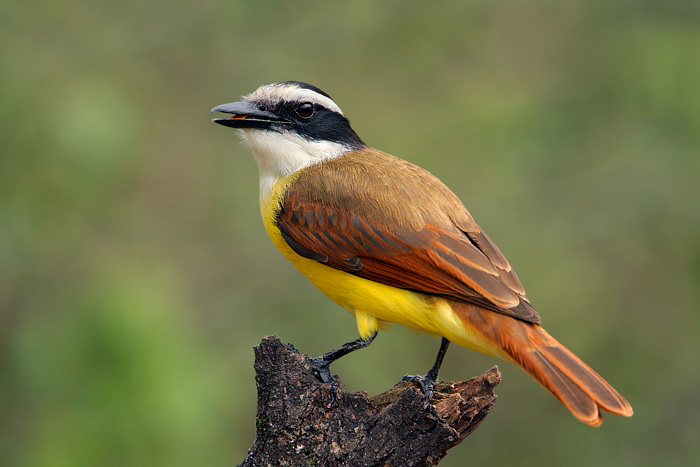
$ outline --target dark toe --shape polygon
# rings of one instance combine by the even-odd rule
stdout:
[[[428,406],[434,392],[434,388],[436,381],[432,378],[427,375],[424,376],[420,375],[404,375],[401,381],[407,381],[419,384],[423,393],[425,394],[425,398],[424,407]]]

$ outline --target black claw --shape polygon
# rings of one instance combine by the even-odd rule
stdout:
[[[376,330],[366,341],[360,338],[350,342],[319,357],[309,358],[310,363],[312,368],[322,382],[330,384],[331,388],[331,401],[329,406],[334,404],[337,399],[337,395],[339,387],[339,383],[333,376],[330,370],[330,364],[339,358],[349,353],[367,346],[373,341],[377,334]]]
[[[427,408],[434,392],[434,388],[436,384],[440,368],[445,354],[449,346],[450,342],[449,340],[443,337],[441,342],[441,346],[439,350],[434,365],[425,376],[417,375],[405,375],[402,379],[402,381],[407,381],[416,383],[420,385],[422,390],[425,395],[424,408]]]
[[[333,376],[330,372],[329,363],[322,357],[318,357],[314,358],[309,358],[310,363],[312,368],[316,373],[322,382],[329,383],[334,380]]]
[[[436,384],[436,380],[430,377],[430,373],[424,376],[420,375],[404,375],[401,381],[406,381],[416,383],[420,385],[422,391],[425,395],[424,408],[427,408],[432,397],[434,392],[434,388]]]
[[[334,404],[337,399],[337,395],[339,384],[337,380],[333,376],[330,370],[330,362],[323,356],[319,357],[309,359],[312,368],[322,382],[330,384],[331,388],[331,400],[330,405]]]

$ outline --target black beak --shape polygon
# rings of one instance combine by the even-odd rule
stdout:
[[[218,106],[212,109],[210,113],[219,112],[233,115],[228,118],[216,118],[211,121],[226,126],[234,128],[246,128],[269,129],[275,124],[289,124],[289,121],[278,116],[271,112],[258,109],[253,103],[245,101],[239,101]]]

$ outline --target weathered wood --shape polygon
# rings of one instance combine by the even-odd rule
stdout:
[[[480,424],[489,412],[497,397],[493,392],[494,386],[500,382],[500,373],[495,366],[480,376],[463,382],[439,383],[428,407],[424,407],[424,396],[414,383],[401,382],[388,391],[371,398],[364,392],[348,394],[340,384],[336,401],[331,405],[330,385],[321,382],[312,370],[307,356],[299,354],[291,345],[286,345],[276,336],[265,338],[255,349],[255,367],[258,392],[257,437],[241,467],[285,466],[435,466],[446,454],[448,449],[458,444]]]

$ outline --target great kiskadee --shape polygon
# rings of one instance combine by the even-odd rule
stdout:
[[[632,416],[631,405],[598,374],[545,331],[516,274],[498,248],[480,228],[454,193],[428,171],[366,145],[356,134],[338,105],[324,91],[303,82],[290,81],[262,86],[237,102],[222,105],[211,110],[232,115],[213,122],[238,129],[256,159],[260,177],[260,205],[264,226],[275,246],[324,294],[355,316],[360,338],[311,361],[324,381],[335,383],[327,366],[335,359],[370,343],[384,322],[397,323],[441,337],[443,341],[434,366],[425,376],[408,377],[421,385],[429,401],[443,356],[450,342],[517,364],[557,397],[580,421],[597,427],[602,422],[601,409],[616,415]]]

